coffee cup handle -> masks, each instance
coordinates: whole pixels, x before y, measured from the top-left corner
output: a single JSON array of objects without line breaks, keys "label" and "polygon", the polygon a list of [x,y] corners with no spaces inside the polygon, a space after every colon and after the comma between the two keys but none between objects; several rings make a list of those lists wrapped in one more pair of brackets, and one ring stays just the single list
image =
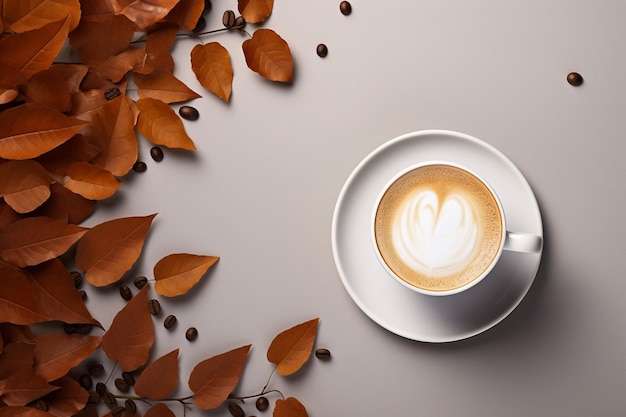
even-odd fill
[{"label": "coffee cup handle", "polygon": [[507,231],[503,249],[509,251],[531,253],[536,253],[541,251],[543,244],[543,237],[526,233],[511,232]]}]

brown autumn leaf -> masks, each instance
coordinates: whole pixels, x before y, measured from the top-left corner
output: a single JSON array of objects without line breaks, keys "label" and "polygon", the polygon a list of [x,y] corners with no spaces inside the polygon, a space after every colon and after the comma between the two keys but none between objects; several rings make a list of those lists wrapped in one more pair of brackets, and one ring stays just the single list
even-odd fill
[{"label": "brown autumn leaf", "polygon": [[149,30],[146,36],[145,49],[146,55],[145,64],[146,68],[150,68],[156,71],[173,72],[174,66],[174,61],[170,51],[172,48],[178,32],[179,26],[175,24],[159,24]]},{"label": "brown autumn leaf", "polygon": [[0,337],[5,345],[5,346],[11,343],[26,342],[32,342],[34,338],[31,328],[27,325],[19,325],[11,323],[5,322],[0,324]]},{"label": "brown autumn leaf", "polygon": [[13,265],[20,267],[36,265],[64,254],[71,246],[83,236],[88,229],[84,227],[77,226],[43,217],[30,217],[19,220],[8,226],[0,235],[0,258]]},{"label": "brown autumn leaf", "polygon": [[35,343],[31,342],[15,342],[7,344],[0,354],[0,380],[5,379],[22,369],[32,368],[34,359],[34,355]]},{"label": "brown autumn leaf", "polygon": [[163,403],[158,403],[148,409],[144,415],[144,417],[176,417],[175,415],[167,405]]},{"label": "brown autumn leaf", "polygon": [[66,40],[68,33],[70,21],[70,17],[46,25],[40,28],[17,34],[10,35],[0,39],[0,54],[3,58],[4,63],[19,70],[26,80],[33,75],[50,67],[54,60],[58,55]]},{"label": "brown autumn leaf", "polygon": [[54,381],[62,377],[68,373],[70,369],[78,365],[85,359],[91,355],[100,344],[102,338],[99,336],[59,333],[49,333],[35,337],[36,346],[34,352],[35,372],[49,382]]},{"label": "brown autumn leaf", "polygon": [[293,79],[293,58],[288,44],[277,33],[270,29],[258,29],[253,35],[251,39],[244,41],[242,47],[246,62],[249,68],[268,80],[280,82],[291,82]]},{"label": "brown autumn leaf", "polygon": [[164,71],[155,71],[149,74],[134,74],[134,80],[138,88],[138,94],[140,98],[152,98],[160,100],[166,103],[174,103],[186,101],[201,97],[171,73]]},{"label": "brown autumn leaf", "polygon": [[73,192],[89,200],[103,200],[113,195],[118,189],[120,185],[118,181],[111,172],[96,165],[86,162],[76,162],[67,167],[64,186]]},{"label": "brown autumn leaf", "polygon": [[20,33],[39,28],[56,21],[63,20],[68,16],[70,17],[69,26],[70,31],[74,29],[78,24],[81,13],[79,0],[3,0],[3,10],[2,17],[6,25],[6,29],[13,32]]},{"label": "brown autumn leaf", "polygon": [[298,371],[309,358],[311,353],[317,332],[317,326],[320,318],[316,318],[295,326],[280,333],[272,340],[267,352],[267,359],[272,363],[277,364],[276,370],[279,375],[285,376],[290,375]]},{"label": "brown autumn leaf", "polygon": [[68,117],[61,113],[37,103],[28,103],[0,112],[0,126],[4,127],[0,133],[0,158],[18,160],[34,158],[51,150],[68,140],[88,124],[73,117]]},{"label": "brown autumn leaf", "polygon": [[245,18],[246,22],[253,23],[259,23],[265,21],[269,17],[271,13],[273,8],[274,0],[238,0],[238,9],[242,16]]},{"label": "brown autumn leaf", "polygon": [[205,8],[205,0],[180,0],[176,6],[169,13],[164,20],[168,22],[174,23],[183,29],[191,32],[195,27]]},{"label": "brown autumn leaf", "polygon": [[165,146],[171,148],[179,148],[187,150],[195,150],[196,148],[192,140],[185,131],[183,123],[171,107],[162,101],[151,98],[143,98],[138,100],[137,105],[140,111],[136,127],[147,139],[156,144]]},{"label": "brown autumn leaf", "polygon": [[54,417],[54,415],[49,413],[32,407],[26,406],[9,406],[0,408],[0,417]]},{"label": "brown autumn leaf", "polygon": [[300,401],[293,397],[289,397],[285,399],[278,399],[276,402],[275,408],[273,412],[273,417],[309,417],[305,407],[300,403]]},{"label": "brown autumn leaf", "polygon": [[161,295],[169,297],[175,297],[187,293],[191,288],[197,284],[206,273],[219,259],[219,257],[198,255],[183,253],[178,254],[172,254],[160,259],[154,267],[155,291]]},{"label": "brown autumn leaf", "polygon": [[247,357],[251,345],[246,345],[212,357],[198,363],[193,369],[189,378],[189,386],[193,393],[194,402],[198,408],[207,410],[216,408],[224,402],[237,385],[241,376]]},{"label": "brown autumn leaf", "polygon": [[115,316],[111,325],[102,338],[101,348],[110,359],[118,362],[123,371],[133,371],[144,365],[148,360],[151,348],[154,342],[155,332],[151,314],[148,308],[148,286],[144,286]]},{"label": "brown autumn leaf", "polygon": [[[83,62],[88,65],[93,65],[105,61],[108,57],[113,56],[123,51],[130,45],[136,30],[136,25],[125,16],[102,13],[82,17],[77,28],[70,32],[69,37],[71,48],[76,50]],[[95,2],[84,2],[81,6],[85,6]]]},{"label": "brown autumn leaf", "polygon": [[85,273],[85,279],[95,286],[99,287],[111,284],[119,280],[125,272],[129,270],[140,256],[148,231],[156,214],[143,217],[127,217],[107,221],[93,227],[85,234],[78,244],[76,250],[75,262]]},{"label": "brown autumn leaf", "polygon": [[137,27],[144,29],[158,22],[168,14],[173,7],[177,4],[179,0],[110,0],[115,14],[123,14],[130,20],[136,23]]},{"label": "brown autumn leaf", "polygon": [[60,112],[66,112],[70,110],[72,106],[70,86],[63,77],[63,75],[56,69],[60,65],[53,65],[48,69],[34,74],[24,85],[20,86],[20,91],[26,102],[37,102]]},{"label": "brown autumn leaf", "polygon": [[199,44],[194,47],[191,52],[191,62],[193,71],[200,84],[225,102],[228,102],[232,91],[233,71],[228,51],[223,46],[216,42],[212,42],[207,44]]},{"label": "brown autumn leaf", "polygon": [[119,53],[108,58],[101,62],[92,64],[92,66],[102,78],[110,80],[115,83],[120,82],[128,72],[132,71],[143,72],[151,72],[153,68],[145,66],[146,56],[146,50],[142,47],[132,47],[132,46]]},{"label": "brown autumn leaf", "polygon": [[54,176],[63,177],[67,174],[67,167],[76,162],[87,162],[93,160],[101,152],[94,144],[90,143],[84,135],[77,134],[68,140],[55,148],[36,158],[36,159],[48,172]]},{"label": "brown autumn leaf", "polygon": [[35,292],[35,298],[38,306],[41,311],[45,311],[47,315],[53,319],[68,323],[83,324],[88,323],[101,327],[100,323],[92,317],[78,291],[75,290],[73,278],[59,259],[53,259],[33,267],[29,268],[27,272],[30,277],[33,288]]},{"label": "brown autumn leaf", "polygon": [[0,267],[0,274],[2,277],[2,291],[0,291],[0,317],[2,317],[2,321],[22,325],[42,322],[51,320],[51,318],[46,312],[41,310],[31,282],[21,269],[7,266],[8,267]]},{"label": "brown autumn leaf", "polygon": [[51,385],[42,377],[35,373],[34,369],[30,368],[20,370],[4,380],[0,380],[0,399],[6,404],[10,406],[22,406],[59,388]]},{"label": "brown autumn leaf", "polygon": [[45,202],[51,194],[50,185],[53,181],[51,177],[39,163],[31,160],[21,160],[19,161],[10,161],[0,164],[0,197],[4,197],[5,202],[18,213],[29,213]]},{"label": "brown autumn leaf", "polygon": [[179,376],[179,370],[178,357],[179,349],[176,349],[152,362],[143,370],[140,376],[136,381],[134,388],[136,394],[142,397],[145,397],[150,400],[161,400],[167,398],[174,390],[178,384]]},{"label": "brown autumn leaf", "polygon": [[42,215],[53,219],[66,222],[72,224],[79,224],[89,216],[95,210],[96,201],[86,199],[81,196],[70,191],[59,183],[55,183],[50,186],[51,195],[48,199],[34,214],[38,216]]},{"label": "brown autumn leaf", "polygon": [[22,218],[23,216],[14,211],[11,207],[7,205],[4,201],[0,200],[0,233],[8,226],[13,223]]},{"label": "brown autumn leaf", "polygon": [[65,376],[56,381],[51,384],[60,388],[43,397],[49,412],[58,417],[69,417],[73,416],[84,408],[89,397],[89,393],[73,378],[69,376]]}]

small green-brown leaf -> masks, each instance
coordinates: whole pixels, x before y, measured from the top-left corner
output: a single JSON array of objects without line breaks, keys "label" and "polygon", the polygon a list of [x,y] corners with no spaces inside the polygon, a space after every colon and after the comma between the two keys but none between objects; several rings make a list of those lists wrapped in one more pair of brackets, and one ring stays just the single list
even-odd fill
[{"label": "small green-brown leaf", "polygon": [[151,400],[161,400],[169,396],[178,384],[178,376],[179,372],[178,359],[179,348],[157,359],[148,365],[142,372],[140,376],[137,380],[134,386],[135,393],[140,396],[145,397]]},{"label": "small green-brown leaf", "polygon": [[276,365],[276,370],[279,375],[285,376],[293,374],[301,368],[304,363],[309,359],[317,332],[317,326],[320,318],[316,318],[295,326],[280,333],[273,339],[267,352],[267,359]]},{"label": "small green-brown leaf", "polygon": [[268,80],[282,82],[291,82],[293,79],[293,59],[288,43],[275,32],[270,29],[260,29],[255,31],[251,39],[244,41],[242,46],[246,62],[249,68]]},{"label": "small green-brown leaf", "polygon": [[154,268],[155,285],[155,289],[159,294],[170,297],[178,296],[184,294],[197,284],[205,274],[219,259],[219,257],[188,254],[183,253],[181,254],[172,254],[165,257],[158,261]]},{"label": "small green-brown leaf", "polygon": [[216,42],[212,42],[204,45],[197,44],[191,51],[191,57],[192,69],[201,85],[226,102],[228,102],[232,91],[233,71],[228,51],[223,46]]}]

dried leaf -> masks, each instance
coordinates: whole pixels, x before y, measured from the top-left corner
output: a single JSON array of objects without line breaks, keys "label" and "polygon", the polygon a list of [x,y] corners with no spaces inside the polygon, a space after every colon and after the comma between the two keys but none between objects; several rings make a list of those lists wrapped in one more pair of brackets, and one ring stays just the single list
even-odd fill
[{"label": "dried leaf", "polygon": [[39,163],[31,160],[24,160],[22,161],[8,161],[0,165],[0,196],[4,197],[5,202],[14,209],[17,213],[27,213],[32,211],[45,202],[50,197],[50,184],[54,181]]},{"label": "dried leaf", "polygon": [[68,16],[70,16],[69,29],[70,31],[77,26],[81,15],[79,0],[3,0],[4,4],[3,13],[6,29],[18,33],[24,32],[42,27],[50,23],[65,19]]},{"label": "dried leaf", "polygon": [[288,397],[287,399],[278,399],[273,413],[273,417],[308,417],[307,411],[303,405],[296,398],[292,397]]},{"label": "dried leaf", "polygon": [[145,68],[146,52],[144,48],[133,47],[129,47],[121,52],[108,58],[101,62],[92,64],[93,68],[97,71],[100,76],[105,79],[110,80],[115,83],[120,82],[129,71],[148,72],[152,71],[152,68]]},{"label": "dried leaf", "polygon": [[67,18],[46,25],[41,28],[22,33],[7,36],[0,39],[0,56],[2,56],[5,64],[12,66],[21,72],[24,78],[28,79],[36,73],[47,69],[51,65],[63,46],[68,35],[70,20],[69,16]]},{"label": "dried leaf", "polygon": [[175,415],[167,405],[163,403],[157,403],[145,412],[144,417],[175,417]]},{"label": "dried leaf", "polygon": [[0,258],[16,266],[21,267],[36,265],[64,254],[88,229],[43,217],[23,218],[8,226],[0,235]]},{"label": "dried leaf", "polygon": [[26,101],[39,103],[60,112],[66,112],[70,110],[72,106],[70,86],[63,77],[61,73],[54,68],[59,66],[53,64],[49,69],[36,73],[29,79],[27,83],[20,87],[20,91]]},{"label": "dried leaf", "polygon": [[183,254],[172,254],[165,257],[158,261],[154,268],[155,286],[155,291],[164,296],[172,297],[184,294],[197,284],[206,273],[219,259],[219,257],[213,256],[205,256],[181,253]]},{"label": "dried leaf", "polygon": [[36,409],[32,407],[24,406],[8,406],[0,409],[0,417],[54,417],[54,415],[44,411]]},{"label": "dried leaf", "polygon": [[226,102],[228,102],[232,91],[233,71],[228,51],[223,46],[216,42],[212,42],[204,45],[199,44],[194,47],[191,52],[191,62],[193,71],[201,85]]},{"label": "dried leaf", "polygon": [[212,357],[202,361],[195,366],[191,373],[189,380],[189,386],[194,394],[193,398],[195,403],[198,408],[207,410],[216,408],[226,400],[238,383],[246,361],[248,352],[252,345],[246,345]]},{"label": "dried leaf", "polygon": [[272,81],[285,82],[291,82],[293,78],[293,58],[289,46],[280,36],[270,29],[260,29],[255,31],[251,39],[244,41],[242,46],[247,65],[252,70],[258,73],[263,77]]},{"label": "dried leaf", "polygon": [[178,377],[179,371],[178,358],[179,348],[155,360],[144,369],[134,385],[135,393],[140,396],[145,397],[151,400],[161,400],[167,398],[174,390],[178,383]]},{"label": "dried leaf", "polygon": [[[128,47],[133,38],[136,28],[135,24],[122,15],[102,14],[96,14],[92,16],[83,16],[77,28],[69,34],[70,43],[73,49],[77,51],[82,61],[88,65],[92,65],[100,63],[104,61],[109,57],[120,53]],[[97,2],[83,2],[82,6]]]},{"label": "dried leaf", "polygon": [[183,29],[191,32],[195,27],[204,10],[205,4],[205,0],[180,0],[177,5],[173,8],[164,20],[168,22],[174,23]]},{"label": "dried leaf", "polygon": [[174,103],[186,101],[201,97],[201,96],[190,89],[181,81],[169,72],[163,71],[155,71],[149,74],[135,74],[134,79],[138,89],[138,94],[140,98],[152,98],[160,100],[166,103]]},{"label": "dried leaf", "polygon": [[11,159],[31,159],[51,150],[65,142],[87,125],[87,123],[71,117],[66,116],[59,112],[36,103],[30,103],[0,112],[0,126],[4,126],[0,134],[0,158]]},{"label": "dried leaf", "polygon": [[0,323],[0,334],[1,338],[5,344],[15,343],[20,342],[31,342],[35,339],[29,326],[25,325],[18,325],[10,323]]},{"label": "dried leaf", "polygon": [[36,159],[51,175],[63,177],[67,174],[67,168],[75,162],[87,162],[93,160],[101,151],[93,144],[88,142],[84,135],[77,134],[62,144],[50,151],[40,156]]},{"label": "dried leaf", "polygon": [[70,369],[76,366],[93,353],[100,344],[102,338],[99,336],[91,336],[74,334],[58,333],[48,333],[35,338],[36,347],[34,351],[35,372],[49,382],[60,378],[67,374]]},{"label": "dried leaf", "polygon": [[172,73],[174,68],[174,61],[170,53],[180,26],[173,24],[161,24],[150,30],[146,35],[145,49],[146,55],[145,66],[156,71],[168,72]]},{"label": "dried leaf", "polygon": [[145,286],[116,314],[110,327],[102,338],[101,348],[111,360],[117,361],[124,371],[133,371],[145,364],[149,357],[150,350],[154,342],[155,332],[151,314],[148,309],[148,299],[147,286]]},{"label": "dried leaf", "polygon": [[67,167],[66,173],[67,177],[64,186],[73,192],[87,199],[94,200],[103,200],[113,195],[118,189],[120,184],[111,172],[87,162],[77,162]]},{"label": "dried leaf", "polygon": [[59,386],[59,390],[54,391],[43,398],[48,408],[49,412],[58,417],[69,417],[73,416],[84,408],[89,397],[88,392],[73,378],[69,376],[65,376],[51,384],[55,386]]},{"label": "dried leaf", "polygon": [[91,284],[99,287],[111,284],[120,279],[125,272],[129,270],[136,261],[141,253],[149,229],[156,214],[143,217],[130,217],[111,220],[92,227],[81,240],[77,246],[75,260],[78,267],[85,271],[85,277]]},{"label": "dried leaf", "polygon": [[267,353],[267,359],[272,363],[277,364],[276,370],[279,375],[285,376],[290,375],[298,371],[309,358],[311,353],[317,332],[317,326],[320,318],[316,318],[295,326],[280,333],[274,338],[269,347]]},{"label": "dried leaf", "polygon": [[6,267],[0,269],[2,280],[3,289],[0,293],[0,317],[6,322],[24,325],[52,320],[50,316],[40,309],[32,283],[21,269]]},{"label": "dried leaf", "polygon": [[42,215],[52,219],[66,222],[72,224],[79,224],[89,216],[93,211],[95,207],[96,201],[86,199],[81,196],[70,191],[60,184],[56,183],[51,185],[51,197],[36,211],[36,215]]},{"label": "dried leaf", "polygon": [[196,148],[192,140],[185,131],[184,126],[181,120],[170,106],[163,102],[152,98],[141,98],[137,103],[140,113],[137,124],[137,129],[148,139],[153,143],[171,148],[179,148],[189,150],[195,150]]},{"label": "dried leaf", "polygon": [[8,344],[0,354],[0,380],[8,378],[11,375],[23,369],[33,368],[35,343],[31,342],[14,342]]},{"label": "dried leaf", "polygon": [[245,18],[246,22],[253,23],[259,23],[265,21],[270,15],[272,11],[273,7],[274,0],[238,0],[238,9],[242,16]]},{"label": "dried leaf", "polygon": [[31,367],[26,369],[22,369],[4,380],[0,380],[0,399],[9,406],[22,406],[59,388],[49,384],[44,378],[35,373]]},{"label": "dried leaf", "polygon": [[139,28],[146,28],[156,23],[166,16],[173,7],[177,4],[179,0],[111,0],[110,3],[112,4],[115,14],[123,14],[130,20],[136,23]]}]

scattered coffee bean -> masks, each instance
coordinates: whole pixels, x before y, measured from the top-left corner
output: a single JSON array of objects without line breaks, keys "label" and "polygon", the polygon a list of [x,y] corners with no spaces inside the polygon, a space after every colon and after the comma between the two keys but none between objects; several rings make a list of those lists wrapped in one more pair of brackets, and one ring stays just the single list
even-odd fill
[{"label": "scattered coffee bean", "polygon": [[117,97],[121,95],[121,91],[117,87],[113,87],[106,90],[105,89],[104,95],[107,100],[112,100]]},{"label": "scattered coffee bean", "polygon": [[78,291],[79,295],[83,301],[86,301],[88,297],[86,291],[82,290]]},{"label": "scattered coffee bean", "polygon": [[200,16],[193,30],[193,32],[197,33],[202,31],[206,26],[206,21],[204,17],[202,16]]},{"label": "scattered coffee bean", "polygon": [[266,411],[269,406],[269,402],[267,398],[263,396],[260,396],[256,401],[256,408],[260,411]]},{"label": "scattered coffee bean", "polygon": [[95,404],[99,403],[101,399],[101,397],[99,393],[95,391],[88,391],[89,396],[88,399],[88,403]]},{"label": "scattered coffee bean", "polygon": [[114,382],[117,389],[122,392],[128,392],[130,388],[130,386],[126,380],[122,378],[116,378]]},{"label": "scattered coffee bean", "polygon": [[37,399],[29,404],[29,406],[38,410],[44,411],[48,411],[48,405],[45,400],[41,399]]},{"label": "scattered coffee bean", "polygon": [[80,287],[83,281],[83,279],[82,274],[78,271],[72,271],[70,274],[73,279],[74,285],[75,289],[76,288]]},{"label": "scattered coffee bean", "polygon": [[352,10],[352,8],[351,4],[347,1],[342,1],[340,4],[340,10],[342,14],[346,16],[351,14]]},{"label": "scattered coffee bean", "polygon": [[90,375],[86,374],[84,374],[79,377],[78,381],[81,386],[86,390],[90,390],[91,389],[93,385],[93,381]]},{"label": "scattered coffee bean", "polygon": [[111,415],[114,417],[120,417],[124,414],[125,410],[125,407],[119,406],[115,406],[111,411]]},{"label": "scattered coffee bean", "polygon": [[137,410],[137,408],[135,402],[131,399],[127,399],[125,402],[125,403],[124,407],[127,412],[131,414],[135,414]]},{"label": "scattered coffee bean", "polygon": [[169,330],[170,329],[172,329],[176,324],[177,320],[175,316],[174,315],[170,315],[166,317],[164,321],[164,327]]},{"label": "scattered coffee bean", "polygon": [[102,394],[102,397],[106,406],[110,409],[112,410],[118,406],[117,397],[116,399],[115,395],[110,392],[105,392],[107,393]]},{"label": "scattered coffee bean", "polygon": [[319,359],[326,360],[330,359],[331,355],[331,354],[329,350],[324,348],[320,348],[315,351],[315,356]]},{"label": "scattered coffee bean", "polygon": [[199,117],[199,113],[197,109],[191,106],[188,106],[184,105],[186,106],[181,106],[179,109],[179,113],[181,117],[187,120],[196,121]]},{"label": "scattered coffee bean", "polygon": [[160,147],[156,146],[151,148],[150,153],[151,156],[154,161],[159,162],[163,160],[164,156],[163,150]]},{"label": "scattered coffee bean", "polygon": [[204,6],[203,13],[207,13],[211,11],[212,7],[212,5],[211,0],[205,0],[204,2]]},{"label": "scattered coffee bean", "polygon": [[108,390],[106,386],[107,385],[102,382],[98,382],[96,385],[96,391],[100,396],[104,396],[105,392],[106,394]]},{"label": "scattered coffee bean", "polygon": [[152,315],[159,315],[161,311],[161,307],[159,301],[155,299],[151,299],[150,301],[149,299],[148,306],[149,310]]},{"label": "scattered coffee bean", "polygon": [[128,286],[127,285],[123,285],[119,287],[119,290],[121,297],[127,301],[129,301],[133,296],[132,292]]},{"label": "scattered coffee bean", "polygon": [[245,417],[245,413],[241,406],[237,403],[231,402],[228,406],[229,411],[233,417]]},{"label": "scattered coffee bean", "polygon": [[97,378],[103,375],[104,373],[104,367],[102,364],[98,363],[94,363],[88,368],[88,372],[92,377]]},{"label": "scattered coffee bean", "polygon": [[147,283],[147,278],[144,276],[139,276],[134,279],[134,284],[137,289],[142,289]]},{"label": "scattered coffee bean", "polygon": [[227,10],[223,13],[222,22],[225,28],[231,28],[235,23],[236,17],[234,11],[230,10]]},{"label": "scattered coffee bean", "polygon": [[185,336],[187,340],[192,341],[196,339],[198,335],[198,332],[196,328],[195,327],[191,327],[187,329]]},{"label": "scattered coffee bean", "polygon": [[122,371],[122,378],[131,386],[135,384],[135,379],[131,373],[129,372],[124,371],[123,373]]},{"label": "scattered coffee bean", "polygon": [[571,85],[576,86],[580,86],[583,82],[583,78],[579,73],[575,72],[570,72],[567,76],[567,82]]},{"label": "scattered coffee bean", "polygon": [[316,51],[318,56],[324,58],[322,57],[326,57],[328,54],[328,49],[326,45],[324,44],[318,44],[317,47]]},{"label": "scattered coffee bean", "polygon": [[246,24],[245,18],[242,17],[244,16],[238,16],[235,20],[234,24],[230,29],[236,30],[240,30],[244,28],[245,28]]},{"label": "scattered coffee bean", "polygon": [[135,172],[142,173],[146,171],[147,170],[147,166],[145,162],[141,161],[136,161],[138,162],[135,162],[132,168]]}]

